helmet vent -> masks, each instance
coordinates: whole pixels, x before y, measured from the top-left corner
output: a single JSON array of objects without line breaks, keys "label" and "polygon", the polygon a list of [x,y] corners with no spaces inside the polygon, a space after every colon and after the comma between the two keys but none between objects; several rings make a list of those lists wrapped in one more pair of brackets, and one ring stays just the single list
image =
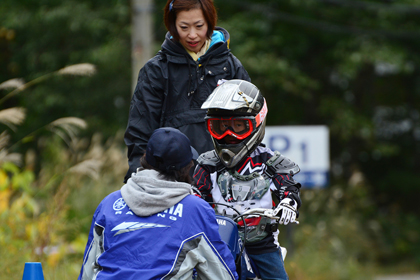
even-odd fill
[{"label": "helmet vent", "polygon": [[223,153],[222,156],[222,160],[225,162],[229,162],[231,160],[231,156],[227,153]]},{"label": "helmet vent", "polygon": [[238,94],[241,95],[245,102],[248,108],[250,105],[247,99],[246,100],[246,95],[241,91],[239,91]]}]

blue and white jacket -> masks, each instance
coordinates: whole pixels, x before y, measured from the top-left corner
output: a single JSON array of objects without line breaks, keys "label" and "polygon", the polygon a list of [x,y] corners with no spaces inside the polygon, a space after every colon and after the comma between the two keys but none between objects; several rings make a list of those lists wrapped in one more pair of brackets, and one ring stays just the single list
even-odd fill
[{"label": "blue and white jacket", "polygon": [[197,269],[198,279],[237,279],[233,257],[227,246],[221,239],[214,211],[207,202],[195,196],[189,194],[190,186],[185,183],[165,181],[159,178],[158,173],[153,170],[142,170],[133,175],[121,189],[108,195],[99,205],[95,211],[84,255],[83,265],[78,280],[95,279],[99,280],[106,279],[143,279],[147,280],[158,279],[192,279],[193,268]]}]

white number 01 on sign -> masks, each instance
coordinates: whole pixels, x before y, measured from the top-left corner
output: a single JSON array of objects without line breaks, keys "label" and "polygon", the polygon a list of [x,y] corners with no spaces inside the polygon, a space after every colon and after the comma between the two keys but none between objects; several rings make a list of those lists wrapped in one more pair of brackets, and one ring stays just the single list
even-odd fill
[{"label": "white number 01 on sign", "polygon": [[329,146],[329,131],[327,126],[316,125],[314,126],[267,126],[264,138],[262,142],[268,147],[274,151],[276,150],[298,164],[301,170],[294,178],[301,183],[303,188],[319,188],[328,186],[329,180],[330,161]]}]

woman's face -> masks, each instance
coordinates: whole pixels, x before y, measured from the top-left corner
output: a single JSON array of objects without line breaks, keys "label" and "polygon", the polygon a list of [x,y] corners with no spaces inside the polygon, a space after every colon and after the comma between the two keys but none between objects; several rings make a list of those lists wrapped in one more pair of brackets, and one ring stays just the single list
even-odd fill
[{"label": "woman's face", "polygon": [[177,14],[176,23],[176,27],[180,38],[179,42],[188,50],[196,53],[200,51],[206,40],[206,35],[208,28],[208,26],[201,9],[192,9],[185,11],[181,11]]}]

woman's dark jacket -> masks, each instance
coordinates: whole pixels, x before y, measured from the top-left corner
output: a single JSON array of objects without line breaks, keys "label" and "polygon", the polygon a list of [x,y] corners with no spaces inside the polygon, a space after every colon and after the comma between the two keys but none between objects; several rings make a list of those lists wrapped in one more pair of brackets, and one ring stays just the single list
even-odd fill
[{"label": "woman's dark jacket", "polygon": [[219,80],[241,79],[250,81],[249,75],[240,62],[230,51],[229,46],[230,37],[228,31],[217,26],[215,30],[223,32],[226,41],[216,43],[210,47],[208,51],[196,61],[190,56],[181,44],[171,39],[171,35],[167,33],[160,51],[146,63],[139,73],[137,85],[131,101],[128,124],[124,137],[128,150],[128,157],[129,169],[124,179],[124,183],[140,165],[140,159],[144,152],[149,138],[154,130],[160,127],[173,127],[178,129],[189,137],[192,146],[201,154],[214,148],[209,134],[206,129],[204,121],[206,110],[201,109],[201,106],[217,85]]}]

